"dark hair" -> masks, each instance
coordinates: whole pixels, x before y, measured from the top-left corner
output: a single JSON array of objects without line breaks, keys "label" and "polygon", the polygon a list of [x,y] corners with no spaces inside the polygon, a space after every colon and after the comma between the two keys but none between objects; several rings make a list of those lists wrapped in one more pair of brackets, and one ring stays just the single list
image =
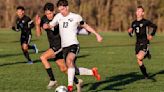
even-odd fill
[{"label": "dark hair", "polygon": [[68,1],[66,0],[59,0],[57,3],[57,7],[62,6],[68,6]]},{"label": "dark hair", "polygon": [[49,10],[50,11],[54,11],[54,4],[52,3],[46,3],[44,7],[44,11]]},{"label": "dark hair", "polygon": [[144,12],[144,8],[141,6],[136,7],[139,8],[141,8]]},{"label": "dark hair", "polygon": [[19,6],[15,9],[20,10],[18,9],[25,11],[25,8],[23,6]]}]

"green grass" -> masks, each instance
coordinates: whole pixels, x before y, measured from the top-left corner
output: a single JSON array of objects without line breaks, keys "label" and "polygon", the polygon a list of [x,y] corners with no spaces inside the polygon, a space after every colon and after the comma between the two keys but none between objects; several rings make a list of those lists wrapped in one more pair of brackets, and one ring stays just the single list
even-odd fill
[{"label": "green grass", "polygon": [[[122,92],[164,92],[164,38],[163,40],[164,34],[157,34],[152,42],[151,47],[152,59],[150,60],[145,59],[144,62],[147,68],[148,72],[151,76],[151,79],[146,80],[141,78],[143,77],[139,70],[134,53],[134,49],[135,37],[131,38],[125,33],[103,32],[102,35],[104,37],[104,41],[101,43],[97,43],[93,35],[87,36],[79,36],[79,40],[81,44],[81,49],[77,63],[78,66],[87,67],[87,68],[98,67],[100,73],[102,77],[102,81],[96,81],[94,77],[88,76],[77,76],[84,80],[83,91],[86,92],[117,92],[115,91]],[[48,83],[48,77],[45,70],[44,70],[43,66],[39,60],[39,56],[48,48],[48,44],[47,39],[45,32],[39,39],[33,35],[32,43],[36,43],[40,51],[39,54],[34,54],[31,50],[31,58],[36,62],[32,65],[26,64],[26,60],[24,57],[20,48],[19,38],[20,34],[9,30],[0,31],[0,92],[54,92],[55,89],[47,90],[46,86]],[[59,70],[52,60],[51,61],[54,73],[60,85],[67,85],[67,76],[59,71]]]}]

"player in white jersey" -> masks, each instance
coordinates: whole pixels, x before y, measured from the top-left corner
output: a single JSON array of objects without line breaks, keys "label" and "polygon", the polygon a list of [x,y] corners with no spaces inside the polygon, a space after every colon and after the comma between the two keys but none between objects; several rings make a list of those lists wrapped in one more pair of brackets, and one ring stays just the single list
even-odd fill
[{"label": "player in white jersey", "polygon": [[75,62],[77,54],[78,54],[79,50],[79,43],[77,39],[77,27],[79,26],[84,28],[88,31],[92,33],[96,36],[98,42],[101,42],[103,38],[92,28],[84,22],[81,16],[77,14],[69,12],[68,0],[59,0],[57,4],[58,10],[61,12],[59,13],[58,13],[50,23],[51,24],[44,24],[43,26],[45,29],[52,28],[57,25],[59,25],[59,27],[63,52],[67,67],[68,67],[68,91],[71,92],[72,92],[73,88],[73,81],[75,74],[75,69],[77,74],[77,72],[81,75],[93,75],[98,79],[96,80],[100,80],[100,75],[98,73],[97,68],[90,69],[82,68],[76,68]]}]

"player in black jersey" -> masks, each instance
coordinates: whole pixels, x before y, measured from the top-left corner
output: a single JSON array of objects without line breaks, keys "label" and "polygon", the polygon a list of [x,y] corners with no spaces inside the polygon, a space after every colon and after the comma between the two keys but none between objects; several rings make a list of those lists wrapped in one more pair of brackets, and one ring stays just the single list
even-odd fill
[{"label": "player in black jersey", "polygon": [[[53,88],[52,87],[57,85],[57,81],[56,81],[53,73],[52,70],[50,63],[49,64],[48,59],[54,59],[57,61],[55,62],[62,72],[68,73],[67,72],[67,68],[64,61],[63,56],[63,54],[61,50],[61,39],[59,33],[59,28],[57,27],[52,28],[54,29],[43,29],[46,31],[49,43],[49,47],[50,46],[48,50],[43,53],[40,57],[41,60],[49,76],[50,80],[50,81],[47,87],[49,89]],[[35,19],[36,27],[36,34],[38,37],[42,34],[43,24],[45,23],[49,23],[54,17],[55,16],[54,11],[54,5],[51,3],[46,3],[44,7],[44,13],[45,13],[43,17],[41,18],[37,15]],[[82,87],[80,87],[82,80],[79,79],[79,81],[75,76],[75,80],[74,81],[77,87],[77,90],[81,90],[79,89]],[[78,91],[79,92],[81,91]]]},{"label": "player in black jersey", "polygon": [[[150,60],[151,56],[149,49],[149,46],[150,42],[148,41],[152,40],[152,39],[156,32],[157,28],[157,26],[150,21],[146,19],[143,18],[144,14],[144,10],[142,6],[138,6],[136,11],[136,15],[137,19],[136,20],[132,22],[131,28],[128,29],[128,32],[131,37],[133,36],[133,32],[135,32],[136,36],[136,44],[135,49],[137,60],[138,63],[141,71],[146,79],[148,78],[148,74],[147,73],[146,68],[143,63],[143,59],[147,57],[148,58],[149,58]],[[152,28],[152,32],[150,33],[148,29],[149,29],[150,26]]]},{"label": "player in black jersey", "polygon": [[34,26],[34,24],[32,20],[27,16],[25,14],[25,8],[22,6],[18,6],[17,8],[16,15],[17,13],[16,23],[15,23],[16,25],[12,27],[13,30],[17,32],[20,31],[21,31],[20,41],[21,43],[21,47],[24,54],[24,55],[28,61],[28,64],[33,64],[33,62],[30,57],[28,51],[28,49],[32,49],[35,50],[35,53],[38,53],[38,50],[35,44],[33,45],[29,45],[31,39],[32,33],[31,35],[31,30]]}]

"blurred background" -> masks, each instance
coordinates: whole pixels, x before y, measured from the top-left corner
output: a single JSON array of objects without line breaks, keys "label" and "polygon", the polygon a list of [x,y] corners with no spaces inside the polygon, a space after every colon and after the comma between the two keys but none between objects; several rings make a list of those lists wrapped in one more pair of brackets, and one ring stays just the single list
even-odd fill
[{"label": "blurred background", "polygon": [[[152,21],[158,25],[158,32],[162,32],[164,29],[163,24],[164,26],[164,0],[68,0],[70,4],[71,10],[72,11],[76,13],[78,13],[82,15],[85,21],[91,25],[99,31],[117,31],[122,32],[127,30],[131,23],[135,18],[135,10],[138,5],[142,5],[145,9],[145,18],[152,20]],[[46,2],[51,2],[55,4],[56,7],[56,4],[57,0],[0,0],[0,28],[10,28],[12,25],[15,19],[15,15],[16,7],[19,5],[21,5],[25,7],[26,9],[26,15],[30,16],[33,20],[36,14],[44,15],[43,14],[43,7]]]}]

